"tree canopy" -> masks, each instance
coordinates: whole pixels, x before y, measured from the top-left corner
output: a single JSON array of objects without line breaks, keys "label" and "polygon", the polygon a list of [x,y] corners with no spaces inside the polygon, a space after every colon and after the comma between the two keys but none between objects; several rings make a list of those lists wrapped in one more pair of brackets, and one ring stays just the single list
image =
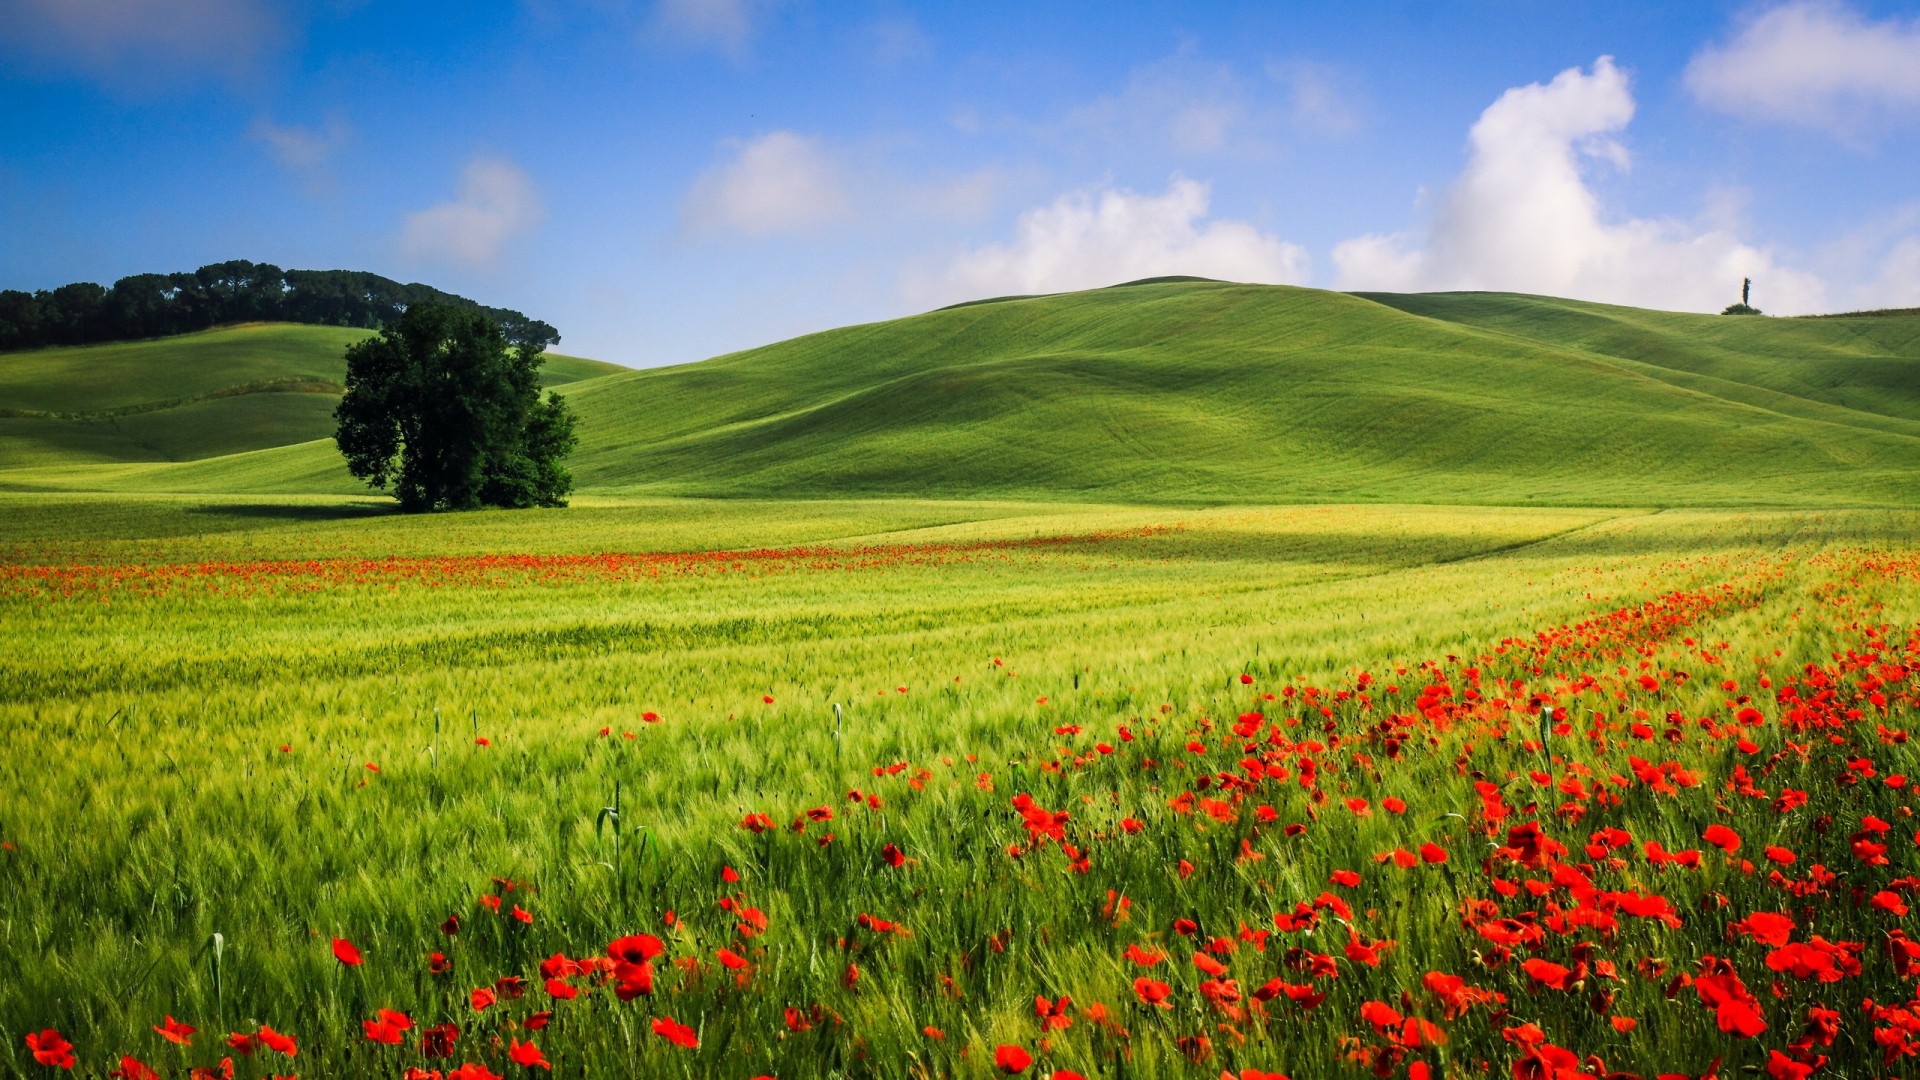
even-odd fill
[{"label": "tree canopy", "polygon": [[544,342],[510,343],[503,329],[483,313],[440,304],[414,305],[378,335],[347,348],[346,394],[333,414],[338,423],[335,438],[352,474],[376,488],[389,488],[406,511],[564,506],[573,481],[563,461],[576,444],[573,415],[558,394],[541,401],[539,378]]},{"label": "tree canopy", "polygon": [[510,343],[558,344],[560,334],[550,325],[508,309],[492,308],[420,283],[402,284],[372,273],[341,270],[285,270],[273,265],[236,260],[206,265],[191,273],[139,274],[120,279],[109,289],[87,281],[30,293],[18,290],[0,290],[0,351],[164,336],[244,321],[278,321],[375,329],[397,321],[408,309],[423,304],[442,304],[483,313],[501,326]]}]

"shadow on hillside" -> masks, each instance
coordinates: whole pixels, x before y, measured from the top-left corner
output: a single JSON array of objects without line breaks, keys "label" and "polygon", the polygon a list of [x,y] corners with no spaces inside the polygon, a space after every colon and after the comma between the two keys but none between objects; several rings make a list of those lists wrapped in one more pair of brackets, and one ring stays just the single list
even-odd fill
[{"label": "shadow on hillside", "polygon": [[386,516],[400,512],[396,503],[367,501],[354,503],[322,504],[224,503],[208,504],[188,508],[189,513],[212,516],[303,522],[335,521]]}]

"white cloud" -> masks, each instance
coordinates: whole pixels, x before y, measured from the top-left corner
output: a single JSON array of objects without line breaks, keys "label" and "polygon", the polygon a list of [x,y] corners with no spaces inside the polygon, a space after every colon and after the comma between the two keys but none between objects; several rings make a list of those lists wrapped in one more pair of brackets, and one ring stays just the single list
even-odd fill
[{"label": "white cloud", "polygon": [[1264,68],[1269,78],[1287,88],[1292,119],[1296,125],[1307,130],[1334,135],[1349,134],[1360,125],[1360,115],[1341,71],[1330,65],[1295,59],[1269,61]]},{"label": "white cloud", "polygon": [[1891,113],[1920,114],[1920,19],[1870,22],[1842,4],[1805,0],[1767,9],[1745,21],[1729,43],[1706,46],[1695,55],[1686,71],[1686,85],[1701,103],[1747,119],[1776,121],[1822,128],[1852,140],[1864,133],[1867,126]]},{"label": "white cloud", "polygon": [[809,231],[846,217],[852,209],[843,168],[828,154],[818,139],[786,131],[775,131],[738,144],[735,159],[706,173],[696,181],[681,209],[681,223],[695,232],[731,232],[753,237]]},{"label": "white cloud", "polygon": [[405,223],[400,246],[404,256],[413,259],[478,267],[492,266],[509,240],[533,230],[546,215],[530,177],[515,164],[502,158],[478,157],[465,166],[455,199],[410,214]]},{"label": "white cloud", "polygon": [[209,71],[230,76],[245,72],[265,49],[280,41],[285,32],[278,6],[266,0],[0,0],[0,42],[42,63],[82,71],[111,83],[155,82]]},{"label": "white cloud", "polygon": [[1879,261],[1877,277],[1860,288],[1848,307],[1858,309],[1881,307],[1920,308],[1920,233],[1900,238],[1891,244]]},{"label": "white cloud", "polygon": [[1298,283],[1307,278],[1308,256],[1303,248],[1270,235],[1243,221],[1208,218],[1210,192],[1208,184],[1175,176],[1164,194],[1151,195],[1110,187],[1069,192],[1048,205],[1029,210],[1018,219],[1013,240],[966,251],[935,279],[910,284],[908,291],[923,301],[959,300],[1006,294],[1066,291],[1104,286],[1144,277],[1185,274],[1247,282]]},{"label": "white cloud", "polygon": [[1133,145],[1144,142],[1167,146],[1184,155],[1216,154],[1228,150],[1266,152],[1269,133],[1256,124],[1245,87],[1230,65],[1201,59],[1190,45],[1168,57],[1133,69],[1123,90],[1072,110],[1065,116],[1061,130],[1070,135],[1091,135],[1110,142]]},{"label": "white cloud", "polygon": [[1596,161],[1622,170],[1631,163],[1626,149],[1611,136],[1625,128],[1635,111],[1626,74],[1603,56],[1589,73],[1570,68],[1550,82],[1511,89],[1485,110],[1470,132],[1470,161],[1439,200],[1423,237],[1370,235],[1342,242],[1333,251],[1339,288],[1390,290],[1500,290],[1555,295],[1667,309],[1713,311],[1735,300],[1742,276],[1764,284],[1768,310],[1784,314],[1822,308],[1825,288],[1818,278],[1779,266],[1769,253],[1739,240],[1724,205],[1710,212],[1705,223],[1638,219],[1608,221],[1584,171]]},{"label": "white cloud", "polygon": [[270,155],[282,166],[295,172],[310,173],[325,166],[351,140],[351,130],[341,118],[333,116],[318,128],[295,125],[280,125],[263,118],[256,121],[250,130],[251,137],[265,145]]},{"label": "white cloud", "polygon": [[659,0],[654,12],[653,25],[660,34],[689,47],[714,49],[736,60],[745,59],[762,22],[783,0]]},{"label": "white cloud", "polygon": [[1840,234],[1819,253],[1819,265],[1835,283],[1834,310],[1920,307],[1920,201],[1876,217]]}]

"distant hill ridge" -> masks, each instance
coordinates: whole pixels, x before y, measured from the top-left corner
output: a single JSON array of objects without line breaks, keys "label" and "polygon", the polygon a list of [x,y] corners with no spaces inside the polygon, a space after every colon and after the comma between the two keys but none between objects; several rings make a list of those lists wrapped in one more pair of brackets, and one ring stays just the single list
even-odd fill
[{"label": "distant hill ridge", "polygon": [[[1290,287],[1176,279],[979,304],[826,331],[687,365],[631,371],[576,361],[564,393],[579,417],[580,446],[571,462],[579,490],[726,497],[978,497],[1144,503],[1371,502],[1649,506],[1920,506],[1920,318],[1726,318],[1503,293],[1349,294]],[[265,392],[272,378],[338,379],[342,329],[264,326],[116,346],[49,350],[0,360],[0,400],[15,408],[89,418],[0,417],[0,488],[263,493],[356,493],[329,435],[332,394]],[[197,399],[137,413],[128,406],[191,395]],[[191,387],[162,372],[199,372]]]},{"label": "distant hill ridge", "polygon": [[514,310],[493,307],[419,283],[403,284],[370,272],[343,270],[284,270],[271,264],[236,260],[206,265],[192,272],[138,274],[118,279],[110,289],[91,282],[77,282],[31,293],[19,290],[0,290],[0,352],[42,347],[159,338],[235,323],[270,321],[373,330],[395,320],[411,306],[434,302],[482,312],[499,324],[511,341],[554,345],[561,339],[555,327]]}]

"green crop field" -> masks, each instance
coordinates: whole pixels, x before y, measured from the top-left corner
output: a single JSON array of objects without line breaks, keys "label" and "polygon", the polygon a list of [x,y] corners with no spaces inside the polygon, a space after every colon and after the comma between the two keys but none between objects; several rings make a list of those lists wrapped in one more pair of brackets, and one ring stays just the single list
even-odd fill
[{"label": "green crop field", "polygon": [[[54,1076],[71,1041],[74,1075],[481,1077],[1194,1077],[1759,1077],[1912,1075],[1920,1056],[1915,717],[1920,714],[1920,325],[1920,319],[1715,319],[1494,294],[1373,297],[1190,281],[980,303],[651,372],[554,363],[582,422],[572,507],[411,517],[349,482],[327,442],[268,405],[329,392],[217,393],[270,379],[338,379],[335,331],[259,326],[154,343],[0,356],[0,626],[0,1074]],[[33,428],[164,401],[89,443]],[[188,355],[204,368],[176,382],[161,368]]]}]

